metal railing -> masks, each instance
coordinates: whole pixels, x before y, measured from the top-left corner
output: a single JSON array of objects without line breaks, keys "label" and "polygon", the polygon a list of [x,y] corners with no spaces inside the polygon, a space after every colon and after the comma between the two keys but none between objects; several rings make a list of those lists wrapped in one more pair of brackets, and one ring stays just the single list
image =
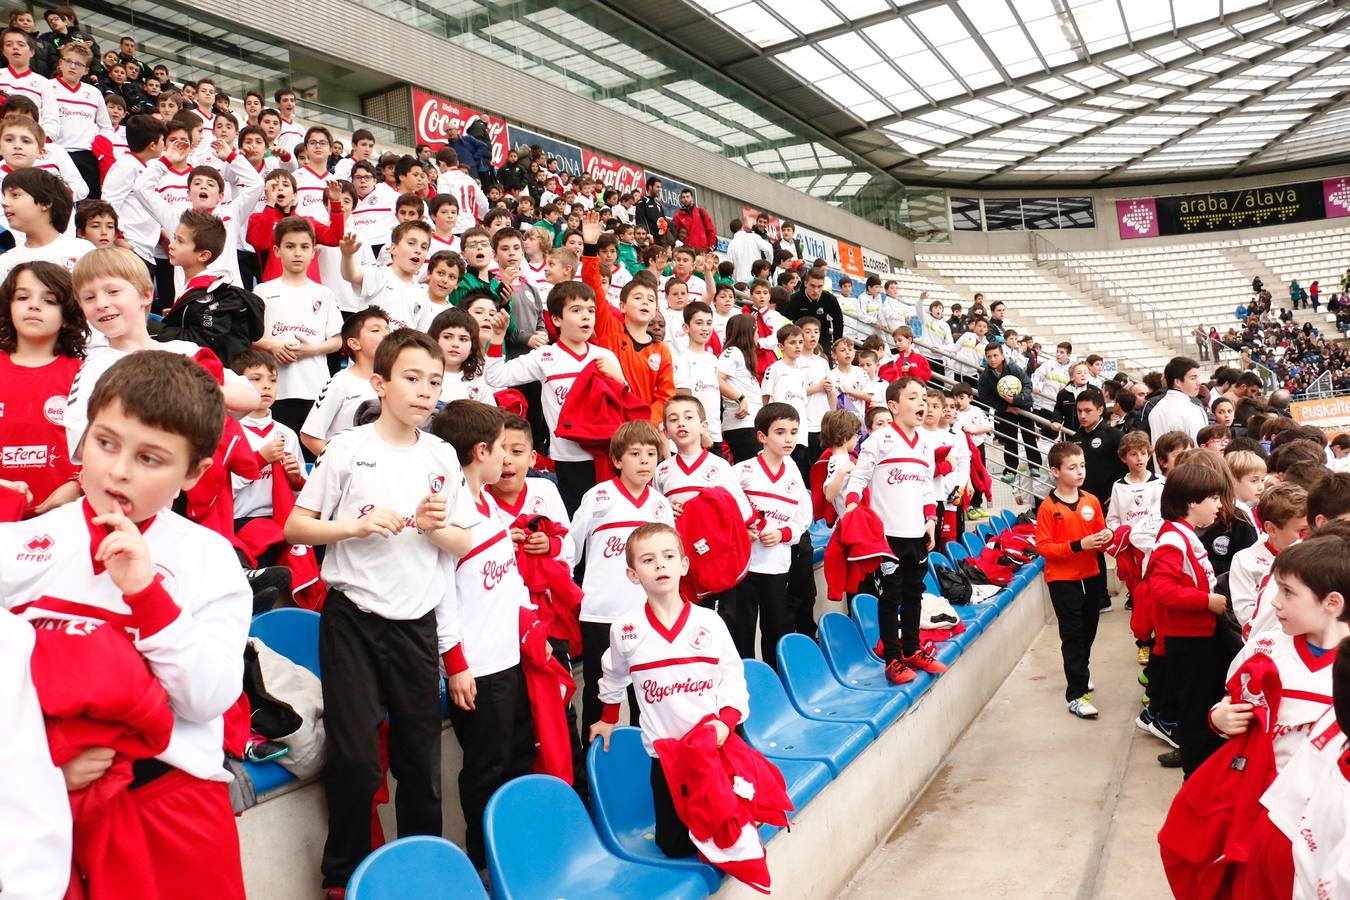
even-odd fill
[{"label": "metal railing", "polygon": [[414,146],[410,129],[357,113],[319,103],[312,100],[301,99],[297,101],[297,118],[313,124],[320,124],[333,129],[350,133],[359,129],[369,130],[374,135],[377,145],[386,150],[391,150],[396,147],[410,149]]}]

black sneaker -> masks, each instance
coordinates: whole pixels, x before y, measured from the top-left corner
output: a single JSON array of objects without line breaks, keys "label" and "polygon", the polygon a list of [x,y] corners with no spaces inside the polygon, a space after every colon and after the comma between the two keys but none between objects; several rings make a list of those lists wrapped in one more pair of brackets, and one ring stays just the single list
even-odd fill
[{"label": "black sneaker", "polygon": [[246,577],[255,596],[269,588],[274,589],[280,596],[291,597],[292,575],[290,570],[283,566],[271,566],[263,568],[245,570]]},{"label": "black sneaker", "polygon": [[1161,754],[1157,758],[1158,762],[1165,768],[1180,768],[1183,764],[1181,755],[1179,749],[1174,749]]},{"label": "black sneaker", "polygon": [[1109,593],[1101,602],[1099,606],[1099,612],[1109,612],[1114,608]]},{"label": "black sneaker", "polygon": [[1167,723],[1156,717],[1151,717],[1144,730],[1171,746],[1175,750],[1179,751],[1178,734],[1178,723]]},{"label": "black sneaker", "polygon": [[1134,607],[1133,602],[1132,596],[1126,598],[1124,605],[1124,609],[1128,611],[1132,611]]}]

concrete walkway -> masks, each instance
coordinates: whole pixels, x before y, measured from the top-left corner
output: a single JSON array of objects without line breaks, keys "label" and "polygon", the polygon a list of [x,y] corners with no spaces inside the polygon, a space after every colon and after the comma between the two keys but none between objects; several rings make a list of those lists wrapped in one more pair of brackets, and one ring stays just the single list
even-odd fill
[{"label": "concrete walkway", "polygon": [[1044,629],[1016,669],[953,750],[924,793],[841,895],[848,900],[871,898],[963,898],[1161,900],[1170,896],[1159,859],[1155,836],[1181,779],[1179,769],[1165,770],[1155,760],[1167,745],[1134,727],[1141,692],[1128,616],[1118,607],[1103,617],[1094,652],[1095,701],[1102,713],[1096,721],[1081,721],[1066,712],[1058,635],[1053,621]]}]

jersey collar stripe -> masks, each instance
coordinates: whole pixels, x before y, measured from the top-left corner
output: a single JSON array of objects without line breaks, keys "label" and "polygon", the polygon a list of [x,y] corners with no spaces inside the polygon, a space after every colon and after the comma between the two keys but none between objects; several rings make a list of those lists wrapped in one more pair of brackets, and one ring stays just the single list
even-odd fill
[{"label": "jersey collar stripe", "polygon": [[782,462],[777,473],[771,472],[767,464],[763,455],[756,455],[756,460],[764,473],[770,481],[775,483],[782,477],[786,470],[787,465],[786,461]]},{"label": "jersey collar stripe", "polygon": [[910,463],[919,465],[925,468],[929,468],[929,464],[924,460],[916,458],[900,457],[890,457],[880,461],[877,465],[895,464]]},{"label": "jersey collar stripe", "polygon": [[620,478],[612,481],[616,490],[635,507],[640,507],[646,503],[650,493],[650,485],[644,486],[642,493],[635,498],[627,489]]},{"label": "jersey collar stripe", "polygon": [[[644,611],[649,623],[656,632],[669,643],[673,643],[674,639],[678,636],[690,617],[691,604],[686,602],[682,605],[680,613],[670,629],[666,628],[655,615],[650,604],[644,604]],[[701,660],[707,658],[692,658],[683,661]],[[664,664],[670,664],[674,661],[668,660]],[[630,670],[636,670],[639,666],[634,666]]]},{"label": "jersey collar stripe", "polygon": [[[87,499],[81,501],[83,514],[90,536],[90,559],[94,574],[101,574],[105,569],[104,564],[96,560],[95,556],[102,542],[109,533],[103,526],[95,524],[93,520],[97,515]],[[155,521],[155,516],[152,516],[137,526],[139,530],[143,535]]]},{"label": "jersey collar stripe", "polygon": [[675,458],[677,464],[681,470],[687,475],[694,474],[703,464],[708,456],[708,451],[704,449],[691,465],[686,465],[683,458],[677,454]]},{"label": "jersey collar stripe", "polygon": [[508,532],[503,529],[487,540],[472,549],[461,558],[456,565],[456,569],[460,568],[473,557],[495,545],[508,536]]},{"label": "jersey collar stripe", "polygon": [[718,665],[718,660],[714,657],[684,657],[668,659],[656,660],[650,662],[637,664],[630,667],[629,671],[633,672],[680,665],[701,664]]},{"label": "jersey collar stripe", "polygon": [[526,484],[522,489],[514,504],[509,504],[502,498],[498,496],[490,485],[487,490],[492,494],[494,500],[498,507],[504,512],[514,517],[520,514],[528,498],[528,487]]},{"label": "jersey collar stripe", "polygon": [[621,528],[636,528],[650,523],[646,521],[620,521],[618,522],[610,522],[598,525],[593,531],[597,533],[603,530]]},{"label": "jersey collar stripe", "polygon": [[782,495],[769,492],[751,490],[747,489],[743,492],[748,496],[762,497],[787,503],[795,503],[796,501],[789,497]]},{"label": "jersey collar stripe", "polygon": [[[1319,671],[1331,665],[1335,660],[1337,653],[1337,648],[1330,648],[1319,657],[1315,657],[1309,649],[1306,636],[1300,634],[1294,638],[1294,644],[1300,658],[1310,671]],[[1290,691],[1285,691],[1285,697],[1296,692]]]},{"label": "jersey collar stripe", "polygon": [[560,339],[555,346],[579,362],[586,359],[590,351],[589,344],[586,350],[578,354],[565,345]]}]

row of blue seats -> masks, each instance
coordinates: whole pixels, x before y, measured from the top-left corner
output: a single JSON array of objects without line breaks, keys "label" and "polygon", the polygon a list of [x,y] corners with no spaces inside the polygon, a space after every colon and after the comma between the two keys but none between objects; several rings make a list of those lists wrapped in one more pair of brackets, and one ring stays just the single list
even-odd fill
[{"label": "row of blue seats", "polygon": [[[495,794],[485,814],[490,876],[496,897],[696,897],[718,890],[723,876],[697,859],[670,860],[654,844],[654,812],[647,782],[650,762],[642,747],[639,729],[617,729],[607,753],[592,745],[587,759],[592,801],[592,820],[571,787],[548,776],[530,776],[508,783]],[[781,768],[798,812],[933,685],[935,678],[922,672],[914,682],[898,687],[888,684],[875,649],[880,633],[875,596],[854,596],[851,617],[829,612],[819,621],[819,644],[800,634],[786,635],[778,645],[778,673],[756,660],[745,661],[752,714],[744,724],[747,740]],[[469,862],[455,846],[436,837],[399,840],[371,855],[358,870],[349,888],[352,900],[415,897],[485,897]],[[280,652],[317,673],[317,614],[296,610],[265,612],[254,621],[254,633]],[[957,607],[966,632],[940,644],[938,657],[950,666],[1041,569],[1039,562],[1024,567],[1009,586],[986,604]],[[934,567],[951,567],[952,558],[935,552],[930,558]],[[537,817],[540,807],[551,810],[547,821]],[[765,840],[776,830],[765,825]]]}]

